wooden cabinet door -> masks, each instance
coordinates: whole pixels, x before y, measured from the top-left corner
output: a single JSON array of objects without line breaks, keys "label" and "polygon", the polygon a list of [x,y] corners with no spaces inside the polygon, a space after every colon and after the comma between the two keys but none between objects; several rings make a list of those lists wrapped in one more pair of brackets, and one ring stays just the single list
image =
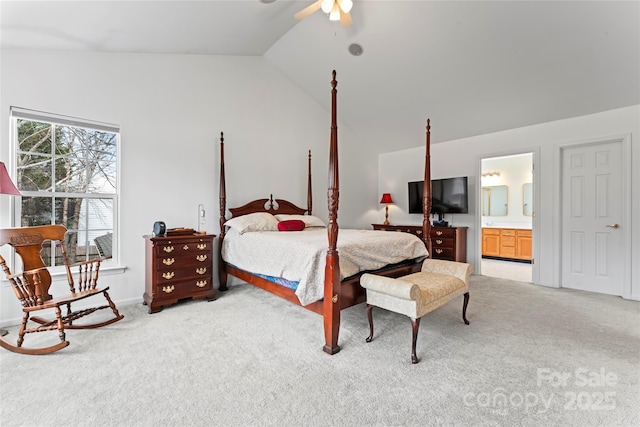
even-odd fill
[{"label": "wooden cabinet door", "polygon": [[483,238],[482,243],[482,255],[489,256],[500,256],[500,233],[499,229],[482,229],[482,234]]},{"label": "wooden cabinet door", "polygon": [[520,259],[525,259],[529,260],[532,259],[532,234],[531,230],[517,230],[516,251],[516,257]]}]

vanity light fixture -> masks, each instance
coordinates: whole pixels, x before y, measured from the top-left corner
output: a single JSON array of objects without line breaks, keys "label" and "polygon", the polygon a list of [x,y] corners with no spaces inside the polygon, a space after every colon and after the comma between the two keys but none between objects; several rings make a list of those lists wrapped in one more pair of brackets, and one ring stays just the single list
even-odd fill
[{"label": "vanity light fixture", "polygon": [[489,172],[484,172],[481,174],[483,178],[484,177],[488,177],[495,176],[499,177],[500,176],[500,172],[496,171],[487,171]]}]

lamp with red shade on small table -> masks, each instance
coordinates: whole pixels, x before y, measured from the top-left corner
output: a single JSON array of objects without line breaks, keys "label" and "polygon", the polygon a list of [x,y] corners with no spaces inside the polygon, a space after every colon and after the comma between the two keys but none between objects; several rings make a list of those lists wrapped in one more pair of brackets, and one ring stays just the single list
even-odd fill
[{"label": "lamp with red shade on small table", "polygon": [[383,193],[382,197],[380,201],[381,204],[385,204],[385,220],[383,224],[385,225],[389,225],[390,224],[388,218],[388,210],[389,204],[393,204],[393,201],[391,196],[390,193]]}]

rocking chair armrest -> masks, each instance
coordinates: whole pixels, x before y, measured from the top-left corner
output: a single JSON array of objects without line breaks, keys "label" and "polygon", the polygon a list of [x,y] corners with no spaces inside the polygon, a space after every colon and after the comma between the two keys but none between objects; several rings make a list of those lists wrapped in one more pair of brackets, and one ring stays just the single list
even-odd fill
[{"label": "rocking chair armrest", "polygon": [[[36,295],[42,295],[46,294],[45,290],[42,288],[40,276],[40,271],[48,271],[47,267],[42,267],[33,269],[20,272],[13,274],[7,274],[6,278],[10,281],[18,279],[20,281],[24,278],[30,284],[34,286],[37,290]],[[30,279],[35,276],[37,276],[36,280]]]},{"label": "rocking chair armrest", "polygon": [[38,268],[15,273],[13,274],[7,274],[6,277],[7,279],[11,279],[19,277],[27,276],[36,274],[40,274],[38,273],[43,270],[48,270],[47,267],[42,267]]}]

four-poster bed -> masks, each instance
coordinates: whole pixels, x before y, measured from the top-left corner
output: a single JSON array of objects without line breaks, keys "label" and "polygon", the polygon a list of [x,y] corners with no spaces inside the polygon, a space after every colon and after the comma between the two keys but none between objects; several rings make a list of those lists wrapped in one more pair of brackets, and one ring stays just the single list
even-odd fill
[{"label": "four-poster bed", "polygon": [[[227,220],[224,148],[224,134],[220,138],[220,182],[219,195],[220,217],[220,291],[227,290],[227,276],[231,275],[317,313],[323,315],[325,342],[323,349],[327,354],[336,354],[340,349],[338,342],[341,310],[365,301],[367,295],[359,283],[360,276],[367,272],[394,278],[420,271],[422,261],[431,252],[424,249],[431,248],[429,215],[431,204],[431,185],[425,185],[423,196],[423,240],[407,233],[392,233],[370,230],[342,230],[339,239],[338,214],[339,192],[337,120],[336,107],[337,93],[336,72],[332,72],[331,132],[330,141],[328,198],[328,225],[320,230],[296,231],[302,239],[320,232],[323,236],[324,274],[321,261],[312,264],[319,266],[320,294],[310,300],[301,297],[295,288],[284,286],[276,282],[274,278],[229,261],[232,256],[232,237],[237,240],[250,238],[261,239],[266,232],[277,241],[294,234],[263,231],[270,228],[261,228],[255,233],[238,232],[236,227],[228,227],[232,222],[240,218],[258,217],[269,221],[270,214],[279,216],[290,215],[297,218],[313,218],[312,213],[311,169],[311,152],[309,152],[308,168],[307,208],[302,208],[286,200],[272,198],[255,200],[237,208],[229,208],[232,217]],[[391,248],[398,253],[384,255],[385,262],[381,264],[381,253],[375,252],[371,258],[376,258],[377,264],[366,264],[371,260],[359,260],[360,250],[365,245],[361,241],[356,252],[346,242],[352,239],[354,232],[363,236],[367,233],[374,241],[380,241],[382,246]],[[427,120],[425,170],[425,183],[430,183],[430,124]],[[273,265],[284,258],[278,248],[285,252],[289,241],[279,248],[274,241],[273,252],[279,260],[272,260]],[[244,260],[254,260],[262,257],[251,254]],[[364,253],[362,258],[367,258],[372,254]],[[385,249],[376,248],[372,251],[380,251]],[[340,259],[341,253],[346,260]]]}]

